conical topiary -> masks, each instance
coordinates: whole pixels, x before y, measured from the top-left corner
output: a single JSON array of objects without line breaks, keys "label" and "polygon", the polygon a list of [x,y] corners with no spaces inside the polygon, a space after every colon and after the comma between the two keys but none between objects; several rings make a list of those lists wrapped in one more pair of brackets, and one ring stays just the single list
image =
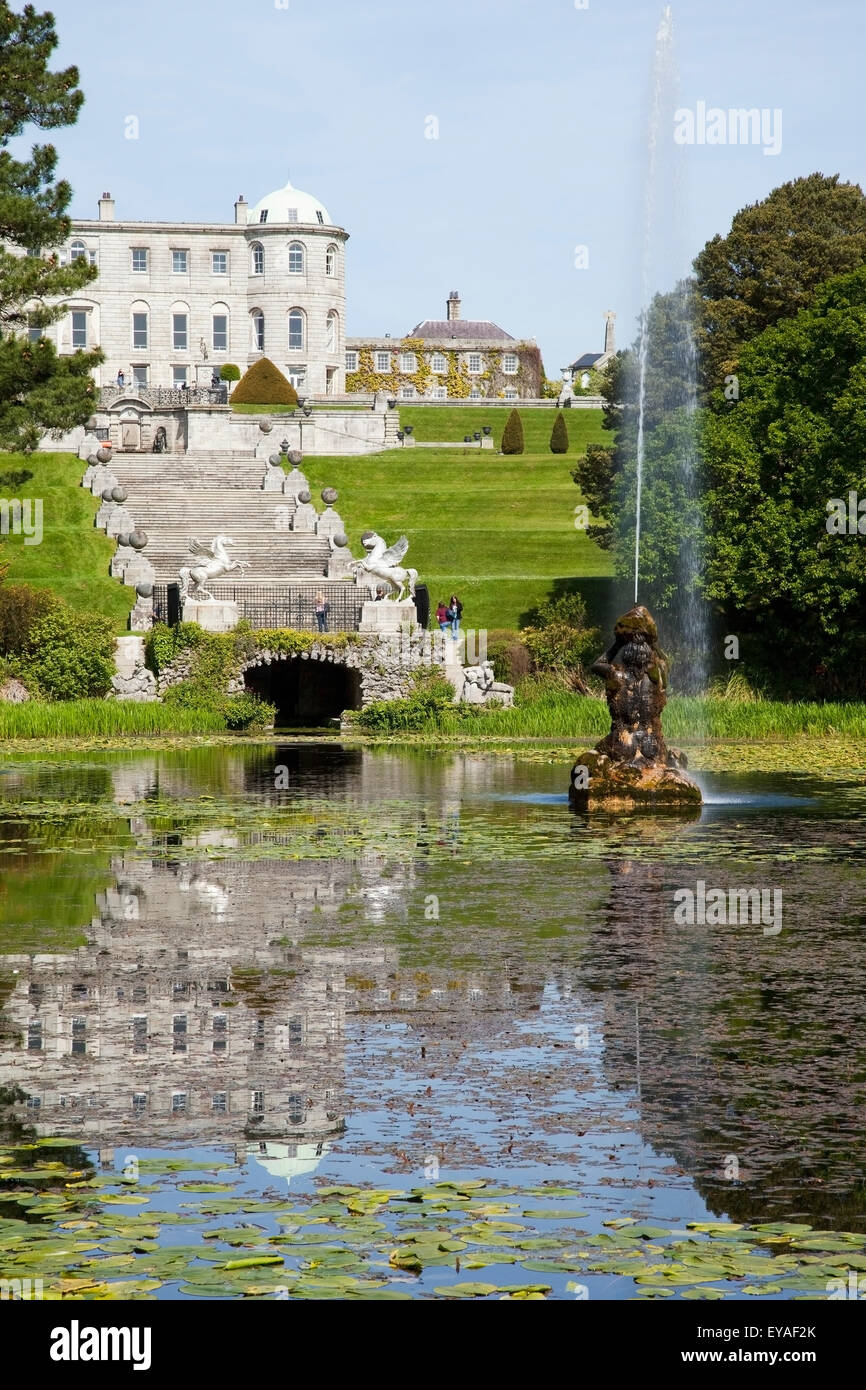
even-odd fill
[{"label": "conical topiary", "polygon": [[259,359],[248,368],[232,392],[232,404],[252,404],[268,406],[279,406],[298,407],[298,396],[293,386],[277,367],[268,359],[263,357]]},{"label": "conical topiary", "polygon": [[515,408],[510,413],[503,432],[501,444],[501,453],[511,455],[518,455],[524,453],[524,438],[522,422],[519,413]]},{"label": "conical topiary", "polygon": [[564,454],[568,452],[569,441],[566,423],[562,411],[558,411],[553,426],[550,439],[550,451],[554,454]]}]

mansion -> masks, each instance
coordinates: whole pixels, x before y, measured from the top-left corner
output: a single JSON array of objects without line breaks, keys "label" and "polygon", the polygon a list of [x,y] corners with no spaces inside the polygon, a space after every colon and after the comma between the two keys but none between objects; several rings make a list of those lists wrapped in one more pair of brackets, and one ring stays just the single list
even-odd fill
[{"label": "mansion", "polygon": [[98,219],[73,221],[73,231],[61,255],[71,259],[85,257],[99,269],[98,277],[68,301],[69,313],[47,330],[62,353],[101,346],[106,358],[96,375],[99,386],[112,385],[122,370],[127,385],[141,387],[209,386],[224,364],[232,363],[243,371],[259,357],[270,357],[301,393],[324,395],[344,392],[346,230],[334,224],[321,201],[287,184],[250,207],[241,195],[234,205],[234,222],[201,224],[117,220],[114,199],[106,192],[99,201]]},{"label": "mansion", "polygon": [[335,223],[320,200],[288,184],[251,205],[239,196],[231,223],[153,222],[118,219],[113,197],[103,192],[95,219],[75,220],[60,259],[85,258],[99,270],[97,278],[68,299],[68,314],[45,330],[62,354],[101,347],[106,359],[95,373],[99,387],[115,386],[122,371],[126,389],[210,387],[224,365],[233,364],[243,372],[260,357],[269,357],[301,394],[316,397],[382,393],[400,399],[525,399],[541,396],[543,384],[542,356],[534,340],[519,340],[490,321],[463,319],[457,291],[448,294],[444,319],[423,319],[404,337],[346,338],[345,229]]}]

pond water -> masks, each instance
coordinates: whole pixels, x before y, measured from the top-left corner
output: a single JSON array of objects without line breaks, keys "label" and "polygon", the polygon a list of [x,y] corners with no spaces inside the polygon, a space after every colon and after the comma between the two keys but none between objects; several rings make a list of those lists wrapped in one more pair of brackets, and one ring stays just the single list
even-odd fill
[{"label": "pond water", "polygon": [[546,1297],[827,1297],[832,1280],[866,1268],[866,856],[864,775],[706,775],[700,815],[579,816],[568,809],[568,756],[356,749],[328,742],[6,758],[0,780],[0,1278],[39,1277],[57,1296],[182,1297]]}]

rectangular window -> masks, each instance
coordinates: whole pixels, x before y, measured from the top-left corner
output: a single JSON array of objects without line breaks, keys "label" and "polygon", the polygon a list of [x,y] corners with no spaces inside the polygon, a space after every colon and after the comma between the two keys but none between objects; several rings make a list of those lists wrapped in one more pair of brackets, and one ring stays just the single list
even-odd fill
[{"label": "rectangular window", "polygon": [[227,1047],[227,1018],[223,1015],[215,1015],[213,1018],[213,1040],[212,1049],[214,1053],[225,1052]]},{"label": "rectangular window", "polygon": [[264,1100],[264,1094],[263,1090],[255,1090],[251,1092],[250,1105],[250,1109],[253,1114],[264,1114],[265,1107]]},{"label": "rectangular window", "polygon": [[188,316],[184,313],[175,313],[172,317],[173,349],[176,351],[186,351],[188,348]]},{"label": "rectangular window", "polygon": [[289,1113],[289,1122],[294,1126],[299,1126],[304,1122],[305,1114],[305,1109],[303,1097],[298,1094],[290,1094],[288,1099]]},{"label": "rectangular window", "polygon": [[146,312],[138,312],[133,314],[132,318],[133,322],[132,345],[134,349],[146,349],[148,346],[148,316]]},{"label": "rectangular window", "polygon": [[358,370],[358,353],[355,351],[347,351],[345,355],[345,368],[347,372],[354,372]]},{"label": "rectangular window", "polygon": [[448,368],[447,360],[444,354],[437,352],[432,355],[431,362],[431,367],[432,371],[438,374],[443,374],[447,372]]},{"label": "rectangular window", "polygon": [[147,1093],[133,1093],[132,1100],[132,1108],[134,1114],[143,1114],[147,1107]]},{"label": "rectangular window", "polygon": [[381,351],[377,351],[375,355],[376,363],[376,369],[377,373],[386,373],[390,371],[391,367],[391,357],[390,352]]},{"label": "rectangular window", "polygon": [[43,1046],[42,1022],[38,1020],[31,1020],[28,1025],[27,1046],[28,1051],[41,1051]]},{"label": "rectangular window", "polygon": [[504,373],[512,375],[517,373],[519,365],[519,360],[517,354],[511,353],[504,353],[502,360],[502,369]]},{"label": "rectangular window", "polygon": [[31,343],[37,343],[43,335],[43,329],[38,325],[31,323],[28,328],[28,338]]},{"label": "rectangular window", "polygon": [[74,350],[85,350],[87,346],[87,312],[80,311],[72,311],[71,318],[72,328],[71,341]]},{"label": "rectangular window", "polygon": [[287,222],[292,223],[299,223],[298,208],[289,208],[287,211]]},{"label": "rectangular window", "polygon": [[148,270],[148,252],[147,248],[133,248],[131,252],[132,260],[132,271],[135,273],[146,273]]},{"label": "rectangular window", "polygon": [[[172,367],[172,384],[175,389],[181,389],[188,384],[188,368],[184,365],[176,365]],[[175,988],[175,994],[179,991],[176,983]]]},{"label": "rectangular window", "polygon": [[297,1049],[303,1047],[303,1023],[301,1019],[289,1019],[288,1028],[288,1035],[289,1047]]},{"label": "rectangular window", "polygon": [[262,1018],[257,1018],[254,1025],[253,1048],[253,1052],[260,1052],[264,1050],[265,1042],[265,1020]]},{"label": "rectangular window", "polygon": [[133,375],[133,385],[137,388],[144,388],[148,387],[149,371],[148,365],[133,365],[132,369]]},{"label": "rectangular window", "polygon": [[473,399],[477,399],[481,398],[482,393],[479,387],[473,386],[470,390],[469,396]]},{"label": "rectangular window", "polygon": [[71,988],[71,998],[74,1000],[82,1000],[88,998],[88,986],[82,982],[74,982]]},{"label": "rectangular window", "polygon": [[173,1017],[173,1053],[185,1053],[187,1050],[187,1019],[186,1015],[177,1015]]},{"label": "rectangular window", "polygon": [[482,359],[480,353],[468,353],[468,371],[471,373],[480,373],[482,369]]},{"label": "rectangular window", "polygon": [[519,398],[519,394],[517,390],[513,388],[509,388],[505,390],[504,397],[509,400],[515,400]]},{"label": "rectangular window", "polygon": [[132,988],[132,999],[133,1003],[145,1003],[147,1000],[147,990],[146,986],[137,985]]},{"label": "rectangular window", "polygon": [[290,350],[303,350],[304,344],[304,322],[301,314],[290,314],[288,322],[289,332],[288,346]]},{"label": "rectangular window", "polygon": [[416,394],[414,386],[403,386],[400,390],[400,397],[403,399],[414,399]]},{"label": "rectangular window", "polygon": [[228,979],[217,979],[215,980],[208,980],[207,985],[208,992],[228,993]]},{"label": "rectangular window", "polygon": [[27,1099],[27,1109],[33,1111],[38,1111],[41,1107],[41,1098],[30,1095]]},{"label": "rectangular window", "polygon": [[217,275],[228,275],[228,253],[224,251],[212,252],[212,272]]},{"label": "rectangular window", "polygon": [[224,352],[228,350],[228,316],[223,314],[214,314],[213,319],[212,344],[214,352]]},{"label": "rectangular window", "polygon": [[260,223],[266,223],[268,216],[268,209],[263,209],[260,213]]},{"label": "rectangular window", "polygon": [[324,225],[324,218],[323,214],[321,210],[317,210],[316,214],[318,223]]},{"label": "rectangular window", "polygon": [[225,1113],[227,1109],[227,1097],[225,1092],[218,1092],[213,1094],[212,1099],[212,1111],[219,1113]]},{"label": "rectangular window", "polygon": [[188,250],[172,250],[172,271],[176,274],[186,274],[188,271]]},{"label": "rectangular window", "polygon": [[86,1051],[86,1019],[82,1018],[74,1018],[72,1021],[72,1045],[71,1049],[73,1055],[83,1055]]},{"label": "rectangular window", "polygon": [[444,400],[448,398],[448,391],[446,386],[438,386],[433,388],[432,397],[433,399]]},{"label": "rectangular window", "polygon": [[187,1106],[187,1093],[184,1092],[172,1093],[172,1104],[171,1108],[173,1113],[182,1113],[186,1112]]},{"label": "rectangular window", "polygon": [[414,373],[417,369],[417,362],[415,353],[411,352],[405,352],[400,354],[400,370],[404,373]]},{"label": "rectangular window", "polygon": [[132,1029],[132,1051],[134,1055],[146,1055],[148,1048],[147,1016],[133,1016],[131,1021]]}]

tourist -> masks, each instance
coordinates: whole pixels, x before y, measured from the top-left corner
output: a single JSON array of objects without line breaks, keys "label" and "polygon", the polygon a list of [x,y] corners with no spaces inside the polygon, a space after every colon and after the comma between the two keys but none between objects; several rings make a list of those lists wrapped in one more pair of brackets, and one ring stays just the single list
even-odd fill
[{"label": "tourist", "polygon": [[328,632],[328,621],[329,605],[323,593],[319,591],[316,596],[315,603],[315,613],[318,630],[320,632]]},{"label": "tourist", "polygon": [[436,610],[436,618],[440,628],[443,633],[448,630],[450,624],[450,620],[448,616],[448,611],[443,601],[440,600]]},{"label": "tourist", "polygon": [[452,637],[457,642],[463,606],[456,594],[452,594],[447,611],[451,623]]},{"label": "tourist", "polygon": [[125,374],[123,370],[119,369],[117,374],[116,383],[119,389],[125,387]]}]

